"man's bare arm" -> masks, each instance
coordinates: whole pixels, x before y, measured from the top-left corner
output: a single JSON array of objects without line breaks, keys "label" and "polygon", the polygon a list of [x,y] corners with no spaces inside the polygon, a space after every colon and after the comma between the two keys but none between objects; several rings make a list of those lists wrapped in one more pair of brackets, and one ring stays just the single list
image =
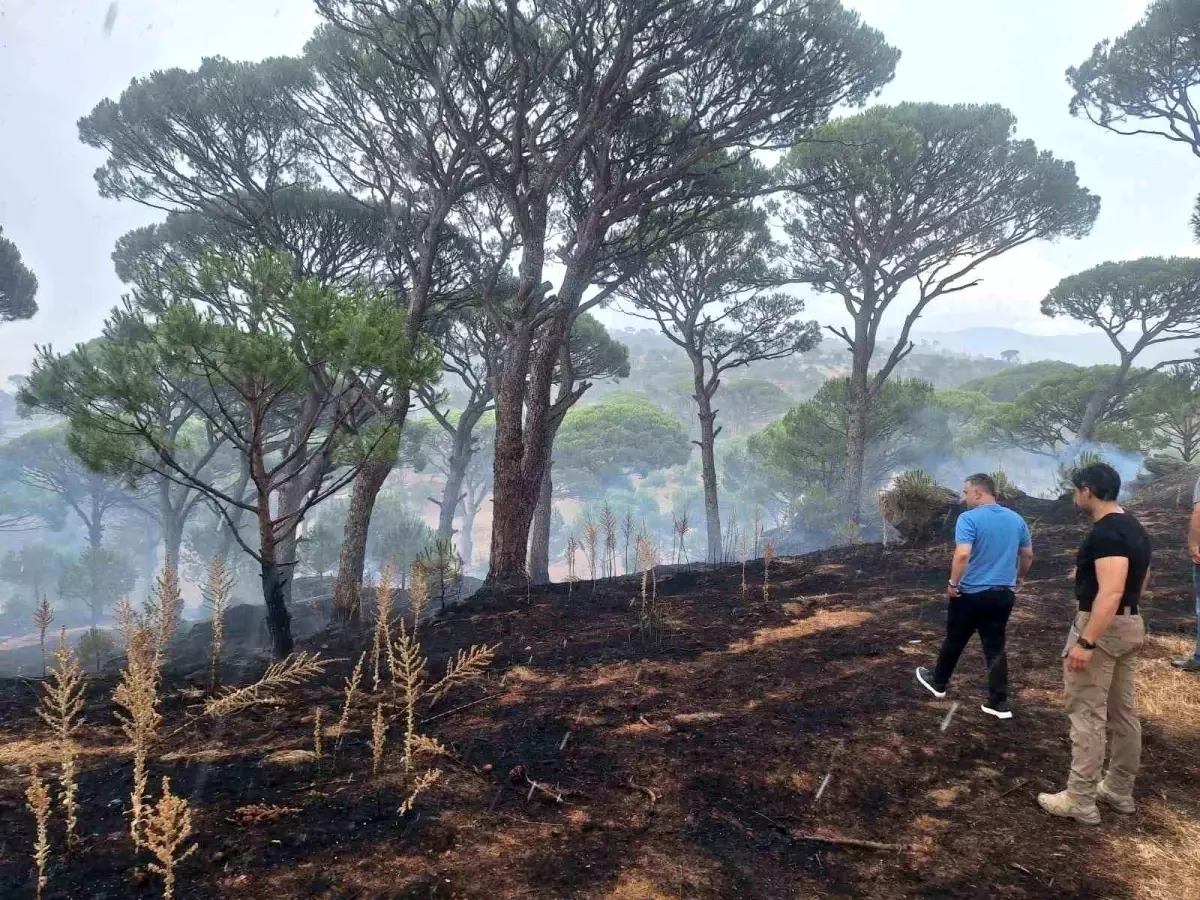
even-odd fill
[{"label": "man's bare arm", "polygon": [[1034,556],[1031,545],[1020,548],[1018,564],[1018,582],[1023,581],[1034,561]]},{"label": "man's bare arm", "polygon": [[950,582],[956,586],[960,583],[967,570],[971,553],[972,544],[956,544],[952,562],[950,576]]},{"label": "man's bare arm", "polygon": [[1098,593],[1093,603],[1091,614],[1082,636],[1088,641],[1094,644],[1110,625],[1118,610],[1123,596],[1129,569],[1129,558],[1121,556],[1113,556],[1096,559],[1096,570],[1099,587]]},{"label": "man's bare arm", "polygon": [[1200,564],[1200,504],[1194,504],[1189,526],[1188,537],[1188,548],[1190,557],[1194,563]]}]

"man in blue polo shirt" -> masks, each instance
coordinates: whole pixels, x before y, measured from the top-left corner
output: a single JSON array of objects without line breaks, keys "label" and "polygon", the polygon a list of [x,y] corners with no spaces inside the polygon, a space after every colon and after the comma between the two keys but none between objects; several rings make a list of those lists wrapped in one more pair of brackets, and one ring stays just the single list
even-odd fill
[{"label": "man in blue polo shirt", "polygon": [[1029,530],[1021,516],[997,503],[995,483],[989,475],[980,473],[967,478],[963,489],[964,502],[968,509],[957,519],[955,539],[956,543],[947,592],[949,603],[946,635],[934,670],[923,667],[917,669],[917,681],[936,697],[943,698],[960,655],[973,634],[978,631],[986,660],[989,685],[989,700],[981,707],[983,712],[1001,719],[1013,718],[1008,703],[1008,670],[1005,649],[1007,624],[1015,603],[1015,592],[1034,561]]}]

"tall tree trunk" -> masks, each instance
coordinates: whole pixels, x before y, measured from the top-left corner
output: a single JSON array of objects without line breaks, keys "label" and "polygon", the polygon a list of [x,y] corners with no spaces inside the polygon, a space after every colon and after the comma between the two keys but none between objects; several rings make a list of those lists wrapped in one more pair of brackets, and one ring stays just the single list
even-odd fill
[{"label": "tall tree trunk", "polygon": [[712,410],[711,397],[719,383],[706,390],[701,369],[695,379],[696,391],[694,397],[697,404],[700,429],[699,445],[701,453],[703,486],[707,533],[707,563],[716,564],[721,561],[722,544],[715,451],[715,439],[718,431],[715,427],[716,412]]},{"label": "tall tree trunk", "polygon": [[333,617],[335,622],[349,625],[358,624],[361,614],[361,587],[369,525],[378,493],[392,469],[391,460],[368,460],[360,470],[355,481],[350,505],[346,518],[333,597]]},{"label": "tall tree trunk", "polygon": [[856,352],[850,379],[850,392],[846,439],[846,453],[841,514],[845,522],[860,524],[862,516],[861,503],[863,488],[869,408],[868,375],[867,369],[868,359],[864,354]]},{"label": "tall tree trunk", "polygon": [[[347,624],[356,620],[365,562],[366,546],[373,509],[379,492],[394,466],[394,461],[390,458],[383,460],[367,459],[355,480],[350,507],[345,522],[338,569],[334,589],[334,619]],[[398,441],[404,426],[410,399],[409,392],[397,390],[391,427],[395,429]]]},{"label": "tall tree trunk", "polygon": [[473,534],[474,524],[479,506],[468,491],[468,495],[464,500],[464,511],[459,533],[460,537],[459,552],[467,569],[471,567],[474,547]]},{"label": "tall tree trunk", "polygon": [[437,538],[441,540],[451,540],[455,534],[453,523],[459,505],[464,499],[463,486],[467,468],[471,460],[471,455],[469,452],[464,458],[457,454],[451,457],[439,507]]},{"label": "tall tree trunk", "polygon": [[163,531],[164,553],[164,563],[168,565],[173,569],[178,569],[183,535],[184,523],[178,515],[164,525]]},{"label": "tall tree trunk", "polygon": [[548,461],[545,467],[531,529],[531,541],[529,555],[529,564],[532,583],[540,585],[551,582],[548,569],[550,556],[549,548],[553,502],[552,467],[552,461]]},{"label": "tall tree trunk", "polygon": [[[529,422],[525,421],[526,393],[534,394],[529,375],[533,340],[531,323],[518,323],[506,343],[496,399],[496,435],[494,457],[494,511],[487,582],[511,587],[524,582],[530,527],[541,484],[541,461],[536,465],[537,479],[532,481],[526,473],[534,462],[527,457],[536,451],[540,457],[541,435],[533,422],[535,409],[530,410]],[[546,404],[549,399],[547,385]],[[540,418],[544,420],[544,408]]]},{"label": "tall tree trunk", "polygon": [[267,614],[267,624],[271,639],[273,655],[277,659],[282,659],[291,653],[294,646],[290,626],[290,611],[292,574],[293,566],[278,564],[264,557],[261,566],[261,575],[263,595]]},{"label": "tall tree trunk", "polygon": [[1131,360],[1123,360],[1114,377],[1105,385],[1093,393],[1085,409],[1076,438],[1080,442],[1090,442],[1094,440],[1095,431],[1105,408],[1125,387],[1125,380],[1131,364]]}]

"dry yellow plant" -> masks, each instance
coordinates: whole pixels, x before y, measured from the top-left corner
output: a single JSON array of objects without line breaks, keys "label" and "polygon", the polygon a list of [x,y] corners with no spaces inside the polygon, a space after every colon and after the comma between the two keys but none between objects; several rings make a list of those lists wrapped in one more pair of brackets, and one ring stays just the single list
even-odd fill
[{"label": "dry yellow plant", "polygon": [[604,568],[608,577],[614,577],[616,572],[617,528],[618,528],[616,516],[607,500],[603,505],[601,512],[601,525],[603,532],[604,544]]},{"label": "dry yellow plant", "polygon": [[212,616],[212,627],[210,657],[210,693],[215,691],[219,684],[219,670],[224,634],[224,616],[231,595],[233,583],[232,579],[228,574],[223,559],[215,555],[208,565],[205,582],[202,588],[202,594],[205,604]]},{"label": "dry yellow plant", "polygon": [[217,719],[265,702],[280,702],[275,692],[284,687],[293,687],[324,673],[333,660],[322,659],[319,654],[302,651],[270,665],[262,677],[253,684],[227,692],[221,696],[208,700],[204,705],[204,713]]},{"label": "dry yellow plant", "polygon": [[[412,618],[412,632],[415,639],[419,631],[421,617],[429,599],[429,568],[426,562],[420,559],[416,559],[411,563],[410,592],[410,606]],[[393,672],[393,681],[395,678],[395,672]]]},{"label": "dry yellow plant", "polygon": [[384,755],[386,740],[387,725],[384,716],[382,703],[377,703],[375,714],[372,723],[372,740],[371,744],[372,754],[372,775],[378,775]]},{"label": "dry yellow plant", "polygon": [[46,868],[49,858],[49,849],[48,826],[51,808],[50,794],[45,784],[40,777],[35,765],[31,770],[31,782],[25,793],[28,808],[35,818],[37,831],[34,849],[34,858],[37,871],[36,894],[37,900],[41,898],[47,881]]},{"label": "dry yellow plant", "polygon": [[156,578],[151,599],[147,601],[145,608],[145,616],[148,625],[154,629],[155,642],[154,651],[154,667],[156,674],[160,672],[165,659],[166,649],[180,623],[183,609],[183,598],[176,571],[169,557]]},{"label": "dry yellow plant", "polygon": [[162,784],[162,795],[147,817],[145,832],[145,846],[154,856],[157,862],[149,864],[149,869],[164,878],[164,900],[173,900],[177,867],[198,849],[194,844],[184,850],[184,846],[191,834],[191,813],[187,799],[171,794],[168,778],[164,777]]},{"label": "dry yellow plant", "polygon": [[48,598],[44,594],[33,611],[33,622],[39,633],[42,663],[42,678],[46,677],[46,636],[49,625],[54,621],[55,615],[48,602]]},{"label": "dry yellow plant", "polygon": [[591,580],[595,581],[596,577],[597,549],[597,544],[599,537],[598,525],[588,517],[583,521],[584,547],[589,567],[589,575]]},{"label": "dry yellow plant", "polygon": [[381,666],[385,657],[392,670],[391,677],[395,680],[394,661],[391,646],[390,632],[392,613],[392,595],[394,586],[395,574],[393,566],[388,563],[381,573],[379,583],[375,593],[376,599],[376,610],[372,641],[371,658],[374,691],[378,691],[381,683]]},{"label": "dry yellow plant", "polygon": [[128,596],[122,596],[116,602],[114,609],[114,614],[115,629],[119,636],[122,649],[127,649],[134,628],[140,620]]},{"label": "dry yellow plant", "polygon": [[313,738],[314,748],[314,754],[319,768],[323,755],[323,709],[320,707],[316,707],[313,714],[314,724]]},{"label": "dry yellow plant", "polygon": [[402,816],[411,810],[417,798],[439,780],[442,774],[441,769],[431,769],[418,776],[409,795],[398,809],[398,815]]},{"label": "dry yellow plant", "polygon": [[482,676],[494,659],[496,647],[473,645],[467,651],[459,650],[454,658],[448,661],[445,676],[425,692],[429,696],[436,702],[449,691],[458,685]]},{"label": "dry yellow plant", "polygon": [[398,684],[403,692],[405,719],[405,727],[403,749],[403,763],[406,772],[411,771],[413,754],[413,741],[415,734],[415,716],[416,706],[420,696],[426,661],[421,653],[419,644],[401,620],[400,625],[400,634],[395,643],[395,652],[399,665],[399,673]]},{"label": "dry yellow plant", "polygon": [[337,728],[337,734],[334,749],[334,758],[336,763],[336,756],[341,746],[348,724],[354,698],[361,682],[364,664],[366,659],[366,651],[364,651],[354,668],[351,677],[345,680],[344,699],[342,711]]},{"label": "dry yellow plant", "polygon": [[49,680],[45,682],[37,714],[50,728],[54,734],[60,767],[61,800],[66,818],[66,834],[68,847],[74,846],[77,820],[76,747],[74,736],[81,723],[84,704],[84,676],[82,666],[66,641],[66,630],[64,626],[60,633],[60,646],[54,654],[54,664],[49,673]]},{"label": "dry yellow plant", "polygon": [[576,554],[579,548],[579,543],[573,534],[568,536],[566,547],[567,576],[566,580],[568,585],[568,598],[572,595],[574,583],[579,580],[576,571]]},{"label": "dry yellow plant", "polygon": [[773,539],[767,539],[764,545],[763,552],[764,567],[763,572],[763,597],[764,601],[769,599],[770,591],[770,570],[772,561],[776,558],[776,548]]},{"label": "dry yellow plant", "polygon": [[636,553],[639,565],[642,569],[641,596],[641,604],[638,610],[638,622],[643,638],[657,643],[661,640],[663,625],[663,610],[657,594],[656,566],[658,559],[657,549],[644,533],[638,536]]},{"label": "dry yellow plant", "polygon": [[123,732],[133,747],[133,787],[131,795],[131,836],[135,847],[141,847],[149,749],[156,738],[162,718],[158,711],[156,635],[148,626],[134,624],[127,647],[126,665],[113,696],[114,703],[124,711],[115,714]]}]

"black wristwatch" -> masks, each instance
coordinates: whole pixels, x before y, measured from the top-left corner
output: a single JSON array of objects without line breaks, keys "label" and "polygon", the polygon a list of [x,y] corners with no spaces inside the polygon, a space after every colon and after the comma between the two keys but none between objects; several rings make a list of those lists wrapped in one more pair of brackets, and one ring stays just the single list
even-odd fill
[{"label": "black wristwatch", "polygon": [[1077,639],[1078,645],[1087,650],[1091,651],[1095,650],[1097,645],[1080,635]]}]

